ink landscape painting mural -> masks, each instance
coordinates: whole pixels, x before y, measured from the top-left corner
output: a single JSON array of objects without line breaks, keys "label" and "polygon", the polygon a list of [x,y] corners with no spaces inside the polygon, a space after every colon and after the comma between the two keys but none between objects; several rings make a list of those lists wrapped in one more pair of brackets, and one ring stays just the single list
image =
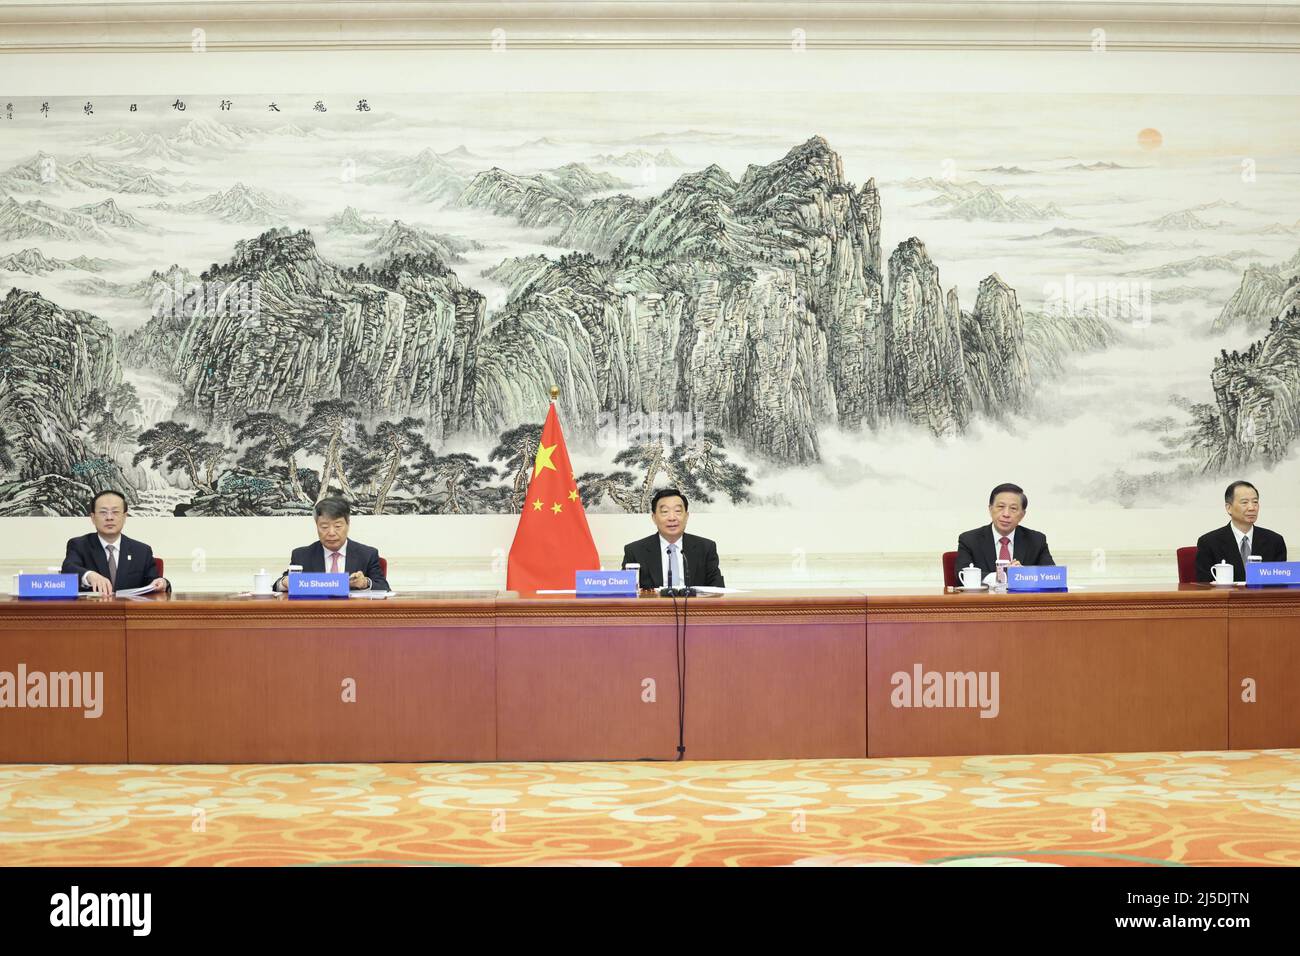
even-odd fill
[{"label": "ink landscape painting mural", "polygon": [[300,515],[330,491],[348,496],[361,514],[486,514],[518,511],[553,384],[584,502],[593,512],[642,512],[655,487],[676,483],[712,509],[815,506],[852,511],[864,501],[899,494],[946,499],[957,485],[1017,479],[1075,507],[1174,507],[1235,475],[1289,467],[1300,423],[1300,170],[1291,98],[1060,96],[784,96],[540,93],[363,99],[124,97],[13,101],[0,124],[0,516],[76,515],[96,488],[126,487],[138,513],[186,516]]}]

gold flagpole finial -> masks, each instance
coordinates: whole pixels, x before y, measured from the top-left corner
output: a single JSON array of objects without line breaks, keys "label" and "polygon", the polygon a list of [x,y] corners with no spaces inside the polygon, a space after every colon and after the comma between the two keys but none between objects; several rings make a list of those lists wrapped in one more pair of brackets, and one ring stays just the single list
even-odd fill
[{"label": "gold flagpole finial", "polygon": [[553,385],[550,389],[550,395],[553,402],[557,400],[560,394],[560,387]]}]

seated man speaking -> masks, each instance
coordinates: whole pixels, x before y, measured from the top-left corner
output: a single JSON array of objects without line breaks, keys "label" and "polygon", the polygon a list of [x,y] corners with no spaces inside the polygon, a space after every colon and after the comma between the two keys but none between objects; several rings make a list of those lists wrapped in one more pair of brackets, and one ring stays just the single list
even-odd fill
[{"label": "seated man speaking", "polygon": [[1260,504],[1258,491],[1250,482],[1238,480],[1229,485],[1225,492],[1225,509],[1230,519],[1229,524],[1202,535],[1197,542],[1196,565],[1196,578],[1198,582],[1212,582],[1212,566],[1225,561],[1234,567],[1233,581],[1245,581],[1245,563],[1253,554],[1268,562],[1288,560],[1284,538],[1279,534],[1257,525]]},{"label": "seated man speaking", "polygon": [[[379,553],[377,549],[348,538],[350,507],[346,500],[339,498],[326,498],[317,503],[314,510],[318,542],[292,550],[290,565],[300,565],[306,573],[348,573],[351,590],[391,590],[381,570]],[[288,588],[287,573],[277,580],[274,589],[285,592]]]},{"label": "seated man speaking", "polygon": [[128,507],[124,494],[107,489],[95,495],[89,504],[89,515],[96,532],[69,539],[61,572],[78,574],[80,590],[92,591],[109,598],[117,590],[129,590],[151,585],[155,591],[171,591],[169,581],[157,574],[153,553],[149,545],[127,537],[122,533],[128,514]]},{"label": "seated man speaking", "polygon": [[666,488],[655,492],[650,505],[651,517],[659,533],[625,545],[623,565],[640,564],[640,588],[646,590],[667,587],[725,587],[714,541],[685,533],[688,517],[688,501],[680,489]]},{"label": "seated man speaking", "polygon": [[963,533],[959,536],[955,566],[957,573],[972,564],[980,568],[986,584],[995,578],[997,560],[1008,560],[1011,566],[1051,566],[1055,563],[1050,553],[1045,534],[1020,526],[1027,509],[1027,496],[1019,485],[1007,483],[994,487],[989,498],[989,512],[993,523]]}]

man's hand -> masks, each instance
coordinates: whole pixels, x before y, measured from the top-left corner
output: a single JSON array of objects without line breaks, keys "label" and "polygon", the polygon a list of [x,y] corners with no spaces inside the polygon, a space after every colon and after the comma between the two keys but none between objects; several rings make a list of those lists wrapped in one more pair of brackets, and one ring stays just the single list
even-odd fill
[{"label": "man's hand", "polygon": [[371,585],[370,579],[367,578],[363,572],[358,571],[352,573],[349,577],[349,583],[350,589],[368,589]]},{"label": "man's hand", "polygon": [[1013,560],[1010,566],[1017,567],[1023,566],[1019,560]]},{"label": "man's hand", "polygon": [[110,580],[106,577],[95,572],[88,572],[86,576],[86,582],[93,593],[96,593],[104,597],[112,597],[114,592],[113,586]]},{"label": "man's hand", "polygon": [[153,591],[167,591],[168,583],[165,578],[159,577],[152,582]]}]

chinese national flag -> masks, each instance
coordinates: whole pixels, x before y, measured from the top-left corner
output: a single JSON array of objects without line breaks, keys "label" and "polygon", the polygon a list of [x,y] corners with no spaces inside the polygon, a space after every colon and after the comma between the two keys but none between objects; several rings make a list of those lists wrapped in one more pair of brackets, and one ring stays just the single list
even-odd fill
[{"label": "chinese national flag", "polygon": [[573,589],[576,571],[600,569],[599,556],[588,525],[553,401],[543,427],[530,483],[508,559],[507,588],[516,592]]}]

